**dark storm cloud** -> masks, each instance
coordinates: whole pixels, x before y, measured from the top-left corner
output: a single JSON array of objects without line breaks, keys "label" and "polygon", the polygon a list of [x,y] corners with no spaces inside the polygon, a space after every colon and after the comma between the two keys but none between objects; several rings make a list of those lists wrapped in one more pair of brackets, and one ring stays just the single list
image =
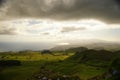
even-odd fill
[{"label": "dark storm cloud", "polygon": [[80,28],[72,27],[63,27],[61,31],[62,33],[67,32],[71,32],[75,31],[86,30],[86,28],[84,27],[78,27]]},{"label": "dark storm cloud", "polygon": [[0,0],[0,6],[2,6],[5,2],[7,0]]},{"label": "dark storm cloud", "polygon": [[115,0],[116,2],[116,4],[117,2],[119,6],[120,4],[120,0]]},{"label": "dark storm cloud", "polygon": [[0,35],[13,35],[17,34],[16,31],[16,29],[14,28],[3,27],[5,26],[1,27],[0,28]]},{"label": "dark storm cloud", "polygon": [[[58,20],[71,20],[76,19],[74,20],[81,19],[87,19],[91,18],[98,19],[103,21],[110,22],[119,23],[120,21],[120,9],[119,5],[120,1],[118,0],[6,0],[6,4],[3,8],[5,7],[6,10],[4,12],[5,15],[0,17],[2,19],[7,18],[5,17],[12,18],[23,18],[27,17],[38,18],[44,18]],[[2,1],[4,0],[0,0]]]}]

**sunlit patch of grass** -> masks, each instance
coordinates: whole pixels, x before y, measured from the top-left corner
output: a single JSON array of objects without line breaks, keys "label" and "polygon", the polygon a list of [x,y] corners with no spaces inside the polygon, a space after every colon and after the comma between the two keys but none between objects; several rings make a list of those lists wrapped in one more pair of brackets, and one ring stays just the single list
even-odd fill
[{"label": "sunlit patch of grass", "polygon": [[[28,61],[36,61],[43,60],[50,61],[59,60],[63,60],[68,57],[70,56],[68,55],[61,55],[55,56],[48,54],[43,54],[43,55],[37,52],[33,52],[35,53],[26,54],[28,55],[24,54],[19,54],[15,55],[17,54],[13,55],[15,54],[10,55],[12,54],[8,55],[10,54],[6,55],[7,54],[3,55],[4,54],[0,55],[0,57],[4,56],[3,60],[15,60]],[[0,59],[2,59],[1,57]]]},{"label": "sunlit patch of grass", "polygon": [[40,70],[40,67],[46,63],[51,62],[62,60],[66,59],[66,58],[70,56],[68,55],[64,55],[54,56],[50,54],[45,54],[43,55],[38,52],[33,52],[35,53],[25,54],[27,53],[21,54],[0,54],[0,59],[3,60],[19,60],[23,63],[22,64],[21,66],[9,67],[3,68],[3,69],[0,73],[0,79],[5,80],[25,80],[31,77]]}]

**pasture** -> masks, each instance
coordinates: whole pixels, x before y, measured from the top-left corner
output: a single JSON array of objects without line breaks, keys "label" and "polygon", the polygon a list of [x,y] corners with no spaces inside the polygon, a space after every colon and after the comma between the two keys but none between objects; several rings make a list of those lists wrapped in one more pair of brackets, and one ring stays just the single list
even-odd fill
[{"label": "pasture", "polygon": [[[71,60],[69,60],[69,57],[70,57],[75,54],[73,53],[66,54],[62,53],[54,53],[54,55],[48,54],[41,54],[40,52],[36,52],[30,51],[32,52],[24,52],[20,53],[16,52],[11,52],[2,54],[1,52],[0,57],[0,59],[3,60],[17,60],[21,62],[21,65],[19,66],[12,66],[8,67],[10,66],[2,67],[1,65],[0,70],[0,80],[40,80],[33,77],[38,74],[39,74],[43,73],[41,72],[42,68],[46,69],[44,70],[53,71],[55,75],[54,76],[58,74],[58,72],[60,76],[63,75],[67,75],[76,77],[76,76],[80,78],[82,80],[86,80],[95,76],[103,74],[103,73],[108,70],[107,69],[102,67],[91,66],[87,64],[77,62],[77,61],[72,60],[73,58],[70,58]],[[52,76],[52,73],[46,72],[49,73],[47,74]],[[75,79],[70,79],[73,80]]]}]

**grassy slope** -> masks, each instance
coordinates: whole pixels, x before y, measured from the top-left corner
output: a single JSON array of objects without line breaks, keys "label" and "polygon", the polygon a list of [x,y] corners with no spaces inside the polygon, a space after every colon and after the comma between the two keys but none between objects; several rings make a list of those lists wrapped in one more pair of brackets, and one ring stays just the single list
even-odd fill
[{"label": "grassy slope", "polygon": [[[34,52],[34,53],[16,54],[4,54],[7,56],[3,59],[8,60],[18,60],[22,61],[22,66],[13,67],[9,67],[5,68],[0,72],[0,77],[2,78],[0,80],[25,80],[32,77],[34,74],[39,72],[40,71],[40,67],[45,64],[46,64],[46,68],[49,69],[54,70],[54,71],[62,73],[64,76],[64,74],[69,75],[76,75],[83,79],[84,80],[85,80],[94,76],[101,74],[105,71],[105,68],[99,68],[99,69],[96,67],[87,65],[82,63],[80,65],[80,63],[69,60],[61,61],[63,60],[71,56],[72,55],[65,55],[53,56],[48,54],[44,55],[39,54],[38,52]],[[4,56],[2,55],[0,55],[0,56]]]},{"label": "grassy slope", "polygon": [[83,64],[82,64],[71,62],[62,62],[60,63],[55,63],[52,65],[48,65],[47,68],[51,68],[51,69],[64,74],[67,75],[73,75],[81,77],[80,78],[85,80],[92,77],[103,73],[104,71],[104,69],[102,68],[98,70],[96,69],[98,68],[90,66]]}]

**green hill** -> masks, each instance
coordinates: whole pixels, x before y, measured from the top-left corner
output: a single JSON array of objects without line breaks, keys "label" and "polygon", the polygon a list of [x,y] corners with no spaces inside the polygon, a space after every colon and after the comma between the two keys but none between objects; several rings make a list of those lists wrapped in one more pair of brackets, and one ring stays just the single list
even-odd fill
[{"label": "green hill", "polygon": [[83,63],[94,66],[108,66],[111,62],[112,61],[116,58],[118,58],[120,55],[120,54],[117,50],[117,52],[113,52],[105,50],[94,50],[90,49],[92,50],[86,50],[81,52],[77,52],[72,56],[67,59],[68,60],[75,61],[73,62]]}]

